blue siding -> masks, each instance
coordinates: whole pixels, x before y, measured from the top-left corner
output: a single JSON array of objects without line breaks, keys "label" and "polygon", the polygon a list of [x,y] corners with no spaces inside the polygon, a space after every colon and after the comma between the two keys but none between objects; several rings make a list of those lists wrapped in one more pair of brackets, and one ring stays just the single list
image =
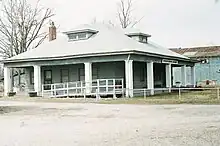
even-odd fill
[{"label": "blue siding", "polygon": [[[220,57],[215,57],[211,58],[208,58],[209,62],[208,64],[196,63],[195,67],[196,75],[196,80],[197,82],[207,80],[216,80],[218,85],[219,83],[220,85],[220,71],[219,73],[220,67]],[[174,71],[174,85],[176,81],[181,81],[181,73],[180,68],[174,68],[173,73]],[[190,84],[191,74],[191,72],[189,68],[187,68],[187,80],[188,84]]]},{"label": "blue siding", "polygon": [[[173,69],[173,84],[175,85],[176,82],[181,82],[181,67],[176,67],[174,68]],[[186,79],[187,83],[186,81],[187,85],[189,85],[191,84],[191,72],[190,67],[187,67],[186,70]]]}]

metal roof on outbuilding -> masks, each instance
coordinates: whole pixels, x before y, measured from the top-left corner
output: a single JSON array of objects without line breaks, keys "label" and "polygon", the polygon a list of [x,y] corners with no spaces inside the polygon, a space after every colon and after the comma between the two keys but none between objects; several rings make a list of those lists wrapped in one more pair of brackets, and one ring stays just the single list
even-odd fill
[{"label": "metal roof on outbuilding", "polygon": [[220,46],[208,46],[206,47],[201,47],[187,48],[171,49],[169,50],[171,50],[182,55],[192,58],[198,58],[211,57],[215,57],[220,56]]}]

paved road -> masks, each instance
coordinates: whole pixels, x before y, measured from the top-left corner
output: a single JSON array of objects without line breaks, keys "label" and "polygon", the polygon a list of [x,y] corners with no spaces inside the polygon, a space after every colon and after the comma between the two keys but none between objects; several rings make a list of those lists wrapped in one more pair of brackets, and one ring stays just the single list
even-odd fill
[{"label": "paved road", "polygon": [[[0,101],[0,106],[11,106],[6,111],[11,113],[0,114],[0,142],[2,146],[88,146],[158,146],[220,146],[220,106],[200,105],[143,105],[107,105],[85,104],[51,103],[10,102],[4,101]],[[15,112],[15,106],[18,111]]]}]

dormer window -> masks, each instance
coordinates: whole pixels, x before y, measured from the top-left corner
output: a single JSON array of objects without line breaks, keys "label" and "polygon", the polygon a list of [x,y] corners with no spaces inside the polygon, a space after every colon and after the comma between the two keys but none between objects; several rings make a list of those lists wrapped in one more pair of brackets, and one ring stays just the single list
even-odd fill
[{"label": "dormer window", "polygon": [[152,36],[147,34],[141,33],[129,33],[126,35],[142,43],[148,43],[148,38]]},{"label": "dormer window", "polygon": [[63,32],[66,33],[69,39],[69,41],[70,41],[85,40],[90,38],[92,36],[97,33],[97,31],[91,30],[87,30],[89,29],[85,30],[79,30],[75,31]]},{"label": "dormer window", "polygon": [[77,34],[68,34],[68,38],[71,40],[77,40]]},{"label": "dormer window", "polygon": [[87,33],[69,33],[71,34],[67,34],[70,41],[71,40],[80,40],[87,39]]}]

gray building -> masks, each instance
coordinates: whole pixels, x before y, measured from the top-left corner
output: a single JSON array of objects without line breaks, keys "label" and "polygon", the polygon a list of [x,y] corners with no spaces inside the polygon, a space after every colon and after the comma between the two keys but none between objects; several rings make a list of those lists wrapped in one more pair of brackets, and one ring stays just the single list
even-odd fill
[{"label": "gray building", "polygon": [[57,35],[55,26],[50,26],[49,42],[46,42],[37,48],[18,55],[4,61],[4,86],[5,96],[12,88],[10,83],[11,81],[10,72],[11,68],[23,68],[25,71],[25,92],[35,92],[40,96],[80,96],[84,95],[88,96],[97,94],[97,91],[100,95],[117,94],[121,94],[125,93],[127,97],[134,97],[133,90],[136,89],[147,89],[150,95],[154,94],[155,88],[165,88],[169,90],[172,86],[172,68],[177,67],[181,67],[182,69],[181,75],[184,84],[186,79],[186,67],[189,66],[192,71],[191,85],[195,85],[194,62],[187,57],[174,52],[166,48],[161,47],[149,41],[150,35],[147,34],[138,30],[123,30],[105,25],[95,24],[97,25],[82,25],[74,29],[66,31]]}]

